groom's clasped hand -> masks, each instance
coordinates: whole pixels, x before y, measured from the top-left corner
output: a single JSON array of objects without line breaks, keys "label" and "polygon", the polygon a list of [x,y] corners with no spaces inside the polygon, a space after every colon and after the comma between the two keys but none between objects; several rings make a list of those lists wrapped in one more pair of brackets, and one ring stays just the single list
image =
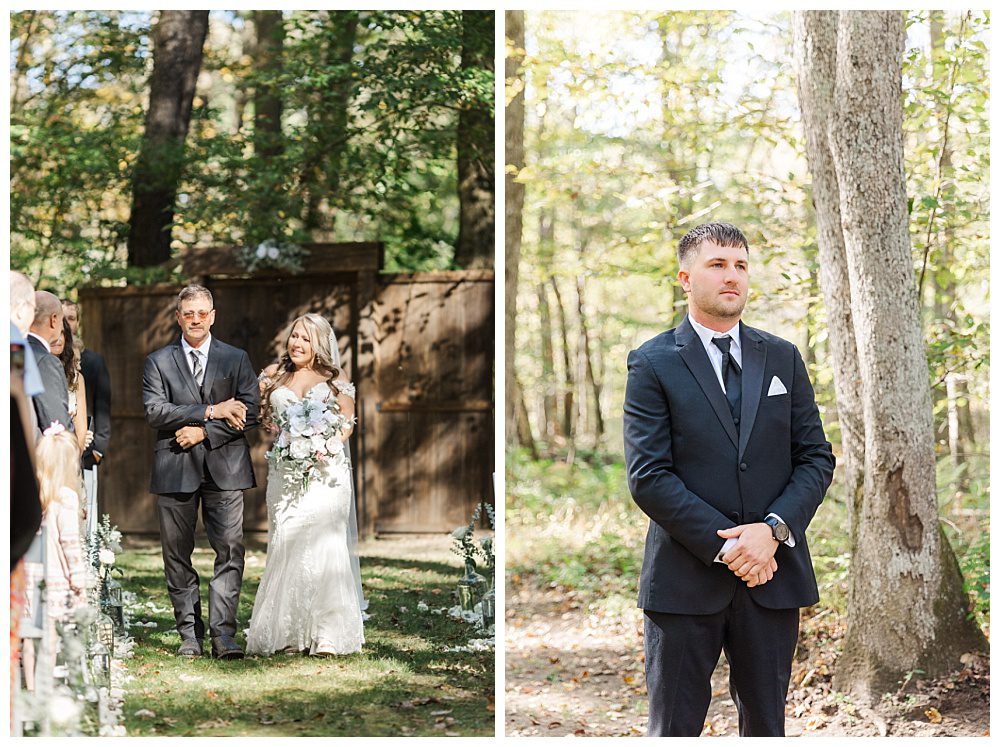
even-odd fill
[{"label": "groom's clasped hand", "polygon": [[[206,419],[225,420],[228,425],[236,430],[243,430],[246,424],[247,406],[233,397],[223,402],[211,406],[211,412],[206,413]],[[185,426],[175,431],[175,437],[179,446],[184,449],[188,449],[204,440],[206,435],[204,428],[200,426]]]},{"label": "groom's clasped hand", "polygon": [[730,569],[750,587],[760,586],[771,580],[778,567],[773,557],[779,545],[778,541],[773,538],[771,527],[764,522],[740,525],[731,528],[716,531],[720,537],[726,539],[737,538],[736,544],[723,555],[722,560]]}]

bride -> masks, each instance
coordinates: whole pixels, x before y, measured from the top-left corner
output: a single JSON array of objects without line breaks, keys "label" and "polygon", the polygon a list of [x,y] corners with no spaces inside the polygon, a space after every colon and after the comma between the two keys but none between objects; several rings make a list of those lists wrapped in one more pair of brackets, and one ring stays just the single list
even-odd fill
[{"label": "bride", "polygon": [[328,411],[345,416],[347,423],[339,435],[334,456],[320,466],[318,476],[305,480],[277,447],[288,442],[290,435],[281,431],[267,456],[269,468],[266,492],[269,536],[265,570],[256,596],[247,636],[247,649],[249,654],[268,655],[277,652],[331,655],[359,652],[363,643],[363,599],[356,548],[357,532],[350,459],[346,441],[353,426],[355,389],[340,367],[339,352],[332,326],[321,315],[309,313],[295,319],[281,359],[260,374],[263,424],[273,426],[286,410],[308,399]]}]

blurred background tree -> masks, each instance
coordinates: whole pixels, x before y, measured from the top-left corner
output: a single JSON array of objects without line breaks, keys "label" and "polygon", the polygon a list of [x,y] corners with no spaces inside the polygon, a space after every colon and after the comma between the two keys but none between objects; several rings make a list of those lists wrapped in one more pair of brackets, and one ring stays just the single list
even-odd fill
[{"label": "blurred background tree", "polygon": [[[25,11],[11,14],[11,261],[37,283],[58,293],[86,281],[156,280],[170,277],[182,246],[253,246],[264,241],[385,241],[388,270],[423,270],[492,265],[493,55],[492,11],[211,11],[203,43],[198,29],[203,13],[185,21],[182,11]],[[156,63],[176,72],[180,60],[196,85],[182,92],[157,90]],[[151,221],[132,205],[133,195],[150,195],[150,184],[158,190]],[[462,214],[477,216],[462,253],[456,256]],[[459,188],[460,154],[467,170],[478,169],[474,189]],[[166,127],[162,105],[166,99],[174,103]]]}]

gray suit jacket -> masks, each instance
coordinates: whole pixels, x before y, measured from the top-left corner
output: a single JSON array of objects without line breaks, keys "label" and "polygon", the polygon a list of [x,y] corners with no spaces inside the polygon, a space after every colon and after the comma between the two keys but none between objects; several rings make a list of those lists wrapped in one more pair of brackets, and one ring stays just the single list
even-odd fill
[{"label": "gray suit jacket", "polygon": [[[146,358],[143,377],[143,398],[146,422],[158,432],[149,491],[155,494],[192,493],[203,483],[205,465],[221,490],[241,490],[256,486],[245,431],[257,425],[260,399],[258,383],[246,352],[212,337],[202,387],[200,391],[184,358],[180,335],[174,343],[152,353]],[[246,430],[237,432],[222,419],[204,420],[206,405],[218,403],[234,397],[247,405]],[[174,432],[187,425],[205,427],[207,438],[186,451],[177,444]]]},{"label": "gray suit jacket", "polygon": [[[687,317],[680,326],[659,335],[629,354],[624,414],[624,437],[628,482],[635,502],[650,518],[640,582],[639,606],[648,610],[685,614],[713,614],[729,604],[740,581],[724,564],[713,562],[724,541],[715,531],[741,524],[761,522],[770,512],[782,516],[796,539],[795,548],[780,544],[775,555],[779,570],[767,584],[749,589],[750,597],[764,608],[781,609],[809,606],[819,599],[805,532],[831,481],[835,463],[830,444],[826,440],[808,374],[797,349],[790,342],[743,324],[739,325],[743,364],[740,424],[738,430],[710,360]],[[769,393],[776,377],[786,391]]]},{"label": "gray suit jacket", "polygon": [[44,389],[43,393],[32,398],[34,408],[36,413],[39,433],[50,426],[53,421],[58,422],[71,431],[75,430],[69,415],[68,406],[68,384],[62,364],[58,358],[46,349],[45,345],[36,337],[29,333],[28,341],[35,358]]}]

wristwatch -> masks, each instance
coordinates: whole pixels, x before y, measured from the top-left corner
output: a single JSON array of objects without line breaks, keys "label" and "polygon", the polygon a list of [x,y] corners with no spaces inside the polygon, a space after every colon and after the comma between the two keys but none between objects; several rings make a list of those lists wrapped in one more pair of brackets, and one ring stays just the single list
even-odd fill
[{"label": "wristwatch", "polygon": [[777,517],[772,516],[765,519],[764,522],[771,527],[772,535],[773,539],[780,543],[784,543],[789,538],[790,534],[788,526],[779,520]]}]

